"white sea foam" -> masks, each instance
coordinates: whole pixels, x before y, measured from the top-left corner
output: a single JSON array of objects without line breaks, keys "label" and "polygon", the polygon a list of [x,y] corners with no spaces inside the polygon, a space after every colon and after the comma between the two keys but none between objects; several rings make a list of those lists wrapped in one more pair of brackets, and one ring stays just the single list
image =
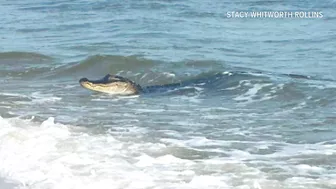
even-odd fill
[{"label": "white sea foam", "polygon": [[177,145],[181,147],[199,147],[216,146],[222,146],[220,147],[226,146],[230,146],[231,144],[231,142],[226,141],[214,140],[210,140],[204,137],[194,137],[187,140],[182,140],[167,138],[162,138],[161,141],[166,143],[171,144]]},{"label": "white sea foam", "polygon": [[327,89],[330,88],[328,89],[336,88],[336,84],[335,81],[324,81],[320,83],[310,84],[308,85],[311,87],[315,87],[315,88],[323,90],[323,89]]},{"label": "white sea foam", "polygon": [[168,77],[172,78],[176,77],[176,74],[168,72],[163,72],[164,75]]},{"label": "white sea foam", "polygon": [[63,98],[55,96],[52,94],[45,94],[38,92],[34,92],[31,94],[32,102],[35,103],[39,104],[52,103],[58,101],[59,101]]},{"label": "white sea foam", "polygon": [[[118,188],[154,188],[158,189],[165,188],[183,188],[188,189],[195,188],[250,188],[254,189],[265,188],[296,188],[293,186],[301,186],[307,188],[335,187],[335,180],[327,175],[335,175],[336,171],[302,162],[307,156],[326,155],[334,158],[336,151],[336,146],[332,144],[290,145],[283,143],[249,141],[245,143],[260,149],[264,149],[275,145],[279,145],[279,151],[264,155],[251,153],[243,150],[232,149],[231,144],[244,141],[213,140],[203,137],[191,137],[185,140],[181,137],[177,140],[168,139],[155,142],[148,142],[136,140],[121,140],[109,134],[92,134],[88,128],[78,127],[56,123],[52,117],[41,123],[15,118],[5,119],[0,117],[0,177],[4,178],[13,182],[21,188],[29,189],[62,188],[69,189]],[[193,149],[206,152],[206,147],[215,146],[227,146],[221,150],[229,156],[194,159],[186,159],[178,154],[182,153],[174,150],[176,146],[180,149],[186,149],[183,153],[191,153],[188,149]],[[272,179],[277,173],[261,171],[264,166],[268,168],[282,170],[281,175],[287,175],[287,179],[283,180]],[[145,131],[134,128],[134,135],[140,135]],[[310,176],[318,177],[320,179],[311,179]]]},{"label": "white sea foam", "polygon": [[[266,87],[272,86],[272,84],[258,84],[260,83],[253,84],[249,81],[243,80],[241,80],[239,86],[246,86],[250,87],[245,93],[235,97],[234,100],[245,104],[247,103],[251,103],[257,101],[261,101],[268,100],[274,98],[273,94],[275,93],[275,88],[273,87],[269,93],[265,93],[261,94],[258,96],[259,91]],[[231,90],[234,89],[233,87]]]},{"label": "white sea foam", "polygon": [[[146,188],[156,186],[159,188],[164,188],[178,181],[180,173],[192,178],[194,176],[193,171],[183,170],[185,166],[194,165],[193,161],[180,159],[170,154],[157,157],[151,157],[145,154],[138,156],[143,146],[147,147],[146,150],[158,151],[165,148],[165,145],[147,144],[130,144],[124,143],[109,135],[90,135],[85,132],[78,132],[75,127],[54,123],[54,118],[49,118],[41,124],[35,123],[29,120],[23,120],[15,118],[9,119],[0,118],[1,127],[0,132],[0,176],[13,181],[22,188]],[[182,183],[187,188],[191,188],[188,183]],[[82,127],[81,131],[86,131]],[[149,170],[142,170],[144,168]]]},{"label": "white sea foam", "polygon": [[29,98],[29,96],[23,94],[13,93],[9,93],[3,92],[5,93],[0,93],[0,95],[5,96],[12,97],[16,97]]},{"label": "white sea foam", "polygon": [[222,72],[222,74],[231,76],[232,74],[233,76],[233,73],[226,71],[224,72]]}]

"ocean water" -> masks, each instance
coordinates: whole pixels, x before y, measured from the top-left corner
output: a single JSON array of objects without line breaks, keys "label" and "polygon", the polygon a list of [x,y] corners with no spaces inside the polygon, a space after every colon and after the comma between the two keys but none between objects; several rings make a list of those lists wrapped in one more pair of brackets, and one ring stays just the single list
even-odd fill
[{"label": "ocean water", "polygon": [[[0,24],[0,189],[7,189],[162,189],[332,189],[336,187],[336,0],[297,1],[255,0],[230,1],[222,0],[183,1],[169,0],[71,0],[43,1],[39,0],[13,1],[1,0],[0,5],[1,16]],[[129,78],[143,86],[160,85],[189,81],[187,86],[134,96],[112,96],[88,91],[79,86],[78,80],[83,77],[98,79],[108,73],[117,74]],[[227,13],[233,11],[287,11],[322,12],[323,18],[228,18]]]}]

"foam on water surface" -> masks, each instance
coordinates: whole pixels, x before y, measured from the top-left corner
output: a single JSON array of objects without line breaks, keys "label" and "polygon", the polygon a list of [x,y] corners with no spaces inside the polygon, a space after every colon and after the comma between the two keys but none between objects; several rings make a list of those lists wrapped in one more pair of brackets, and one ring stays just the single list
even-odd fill
[{"label": "foam on water surface", "polygon": [[[236,101],[244,103],[249,103],[266,100],[273,98],[272,94],[270,93],[263,94],[263,96],[259,97],[258,94],[258,92],[267,87],[272,86],[272,84],[253,84],[249,81],[240,81],[240,85],[247,86],[251,87],[245,93],[238,96],[233,99],[236,100]],[[258,97],[260,98],[257,98]]]},{"label": "foam on water surface", "polygon": [[[141,153],[136,144],[130,144],[121,142],[109,135],[90,135],[85,132],[79,132],[73,127],[55,123],[52,117],[40,124],[27,120],[21,120],[16,118],[10,119],[5,119],[1,118],[0,169],[1,175],[7,179],[13,181],[22,188],[94,188],[98,187],[103,188],[146,188],[162,184],[174,183],[179,177],[179,171],[173,171],[178,167],[192,163],[191,161],[177,158],[171,155],[165,155],[155,158]],[[159,150],[166,147],[164,145],[158,148],[156,144],[142,144],[149,147],[153,146],[152,150]],[[158,167],[148,167],[148,171],[142,170],[145,165],[153,165],[154,163]],[[165,181],[160,180],[164,178],[169,175]],[[135,152],[135,156],[131,155]]]},{"label": "foam on water surface", "polygon": [[[225,141],[213,140],[202,137],[195,137],[185,140],[162,139],[161,142],[151,142],[128,140],[121,140],[109,134],[94,134],[87,128],[56,123],[52,117],[40,123],[16,118],[5,119],[0,117],[0,177],[6,178],[7,181],[13,182],[20,188],[42,189],[49,188],[88,188],[189,188],[266,188],[294,188],[298,185],[307,188],[322,188],[335,186],[336,182],[332,175],[336,175],[335,168],[312,165],[309,161],[310,157],[324,156],[335,159],[336,151],[335,144],[292,145],[283,143],[273,143],[269,141],[257,142],[251,141],[249,146],[256,145],[257,149],[268,149],[275,145],[283,147],[278,152],[267,154],[256,154],[236,149],[232,147],[236,143],[241,143],[241,141]],[[200,158],[186,158],[191,149],[201,152],[201,147],[211,147],[210,146],[225,147],[220,151],[228,157],[207,156]],[[135,128],[137,135],[142,134]],[[276,179],[284,176],[285,179]],[[172,133],[168,129],[166,133]]]}]

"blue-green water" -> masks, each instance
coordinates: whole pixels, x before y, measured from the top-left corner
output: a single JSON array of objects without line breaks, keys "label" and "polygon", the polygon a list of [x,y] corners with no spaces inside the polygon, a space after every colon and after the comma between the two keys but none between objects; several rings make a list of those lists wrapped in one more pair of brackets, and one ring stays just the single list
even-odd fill
[{"label": "blue-green water", "polygon": [[[318,1],[267,1],[249,0],[233,2],[216,0],[188,1],[161,0],[135,1],[101,0],[25,1],[4,1],[0,2],[0,122],[0,188],[123,188],[138,189],[185,188],[285,189],[310,188],[336,188],[336,6],[336,2],[332,0]],[[98,79],[108,73],[118,74],[145,86],[187,81],[200,81],[175,89],[137,96],[119,97],[93,93],[80,87],[77,81],[81,78]],[[227,13],[233,11],[289,11],[322,12],[323,18],[228,18]]]}]

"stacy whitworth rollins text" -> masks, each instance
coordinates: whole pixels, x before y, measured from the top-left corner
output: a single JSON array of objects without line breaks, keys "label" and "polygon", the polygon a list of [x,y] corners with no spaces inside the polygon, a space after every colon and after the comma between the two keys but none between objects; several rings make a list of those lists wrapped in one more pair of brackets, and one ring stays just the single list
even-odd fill
[{"label": "stacy whitworth rollins text", "polygon": [[323,18],[323,13],[321,12],[314,12],[296,11],[292,12],[282,11],[253,11],[249,12],[245,11],[231,11],[226,13],[227,18]]}]

